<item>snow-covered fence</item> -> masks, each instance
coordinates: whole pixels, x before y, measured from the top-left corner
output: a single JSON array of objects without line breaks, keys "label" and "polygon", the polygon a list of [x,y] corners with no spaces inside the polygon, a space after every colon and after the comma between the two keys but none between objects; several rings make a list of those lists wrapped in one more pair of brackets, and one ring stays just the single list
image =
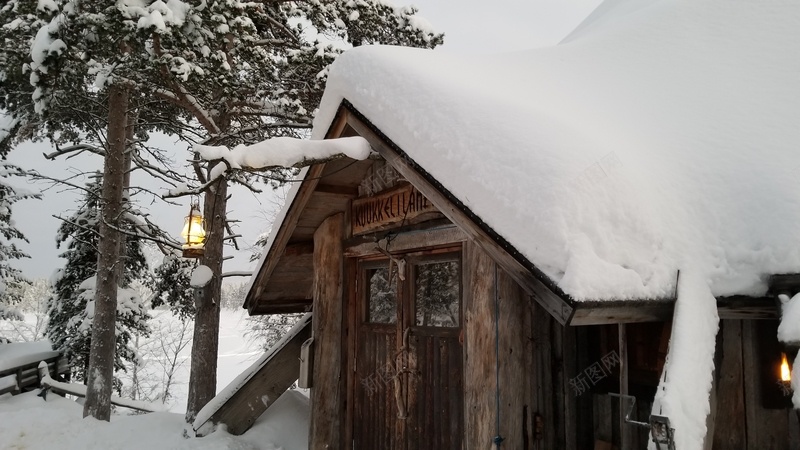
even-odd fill
[{"label": "snow-covered fence", "polygon": [[[49,341],[38,342],[3,344],[0,350],[0,378],[3,388],[2,392],[23,392],[38,387],[41,381],[40,364],[45,364],[48,375],[59,377],[69,373],[68,361],[58,352],[52,350]],[[10,386],[11,376],[14,376],[15,386]]]},{"label": "snow-covered fence", "polygon": [[[39,370],[41,381],[41,386],[44,388],[60,394],[67,394],[80,397],[86,397],[86,386],[79,384],[60,382],[51,378],[46,364],[43,360],[39,366]],[[112,395],[110,403],[119,406],[146,412],[156,412],[164,410],[160,406],[148,402],[125,399]]]}]

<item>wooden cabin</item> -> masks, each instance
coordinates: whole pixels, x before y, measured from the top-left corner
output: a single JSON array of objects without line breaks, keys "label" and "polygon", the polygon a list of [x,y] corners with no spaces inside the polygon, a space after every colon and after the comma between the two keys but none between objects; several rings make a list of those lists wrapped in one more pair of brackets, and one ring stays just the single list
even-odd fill
[{"label": "wooden cabin", "polygon": [[[516,449],[619,448],[627,432],[627,448],[645,448],[650,432],[640,425],[619,426],[627,413],[632,420],[647,422],[669,343],[672,300],[599,304],[571,300],[498,236],[456,202],[348,103],[343,102],[328,137],[360,135],[367,138],[380,156],[363,161],[342,159],[310,167],[293,196],[244,304],[253,315],[313,311],[314,344],[310,448],[386,449],[407,448],[454,449],[487,448],[499,434],[503,447]],[[714,449],[790,448],[790,430],[799,431],[796,417],[773,373],[780,361],[775,300],[767,298],[729,297],[717,299],[722,324],[718,342],[716,383],[717,413]],[[635,406],[612,395],[625,391],[636,398]]]},{"label": "wooden cabin", "polygon": [[[334,66],[314,131],[316,138],[361,137],[375,150],[369,160],[336,159],[302,170],[279,217],[244,305],[252,315],[313,311],[313,343],[303,365],[311,388],[310,448],[315,449],[550,449],[671,449],[669,441],[653,442],[660,415],[651,410],[669,351],[680,254],[719,269],[708,274],[719,317],[708,398],[697,400],[709,410],[702,449],[800,449],[799,416],[792,410],[788,385],[780,379],[781,354],[791,351],[777,342],[777,293],[797,294],[799,272],[800,189],[780,169],[791,165],[791,140],[798,128],[776,113],[799,89],[786,78],[774,77],[775,89],[793,93],[760,105],[762,98],[733,104],[728,90],[749,87],[754,76],[780,73],[770,52],[743,47],[736,56],[749,61],[747,74],[726,73],[726,86],[714,84],[729,45],[754,39],[759,43],[795,28],[774,26],[756,35],[757,24],[775,24],[800,15],[799,7],[746,9],[746,1],[715,10],[712,0],[689,3],[665,0],[656,7],[627,8],[624,2],[606,2],[560,46],[515,56],[535,62],[520,76],[496,59],[470,64],[434,52],[386,48],[361,48],[344,54]],[[757,164],[767,159],[774,176],[744,178],[734,170],[747,166],[763,176]],[[756,153],[749,148],[770,120],[772,140]],[[745,104],[754,108],[747,126],[736,127],[736,107]],[[730,154],[721,168],[695,155]],[[748,207],[770,216],[771,226],[752,220]],[[698,112],[715,114],[704,127],[694,127]],[[754,27],[724,26],[752,14]],[[567,161],[587,169],[569,172]],[[657,122],[659,127],[643,127],[645,118]],[[488,94],[480,89],[497,78]]]}]

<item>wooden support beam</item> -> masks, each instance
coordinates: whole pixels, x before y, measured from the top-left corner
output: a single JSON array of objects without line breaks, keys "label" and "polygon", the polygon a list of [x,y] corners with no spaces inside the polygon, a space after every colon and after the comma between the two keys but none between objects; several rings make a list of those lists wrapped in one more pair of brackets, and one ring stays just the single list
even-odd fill
[{"label": "wooden support beam", "polygon": [[358,187],[345,186],[326,184],[317,184],[316,192],[326,193],[327,194],[341,196],[350,198],[354,198],[358,196]]},{"label": "wooden support beam", "polygon": [[260,362],[258,367],[253,369],[249,378],[205,421],[193,424],[198,436],[204,436],[215,428],[204,426],[206,423],[225,424],[227,432],[234,435],[240,435],[247,431],[258,418],[298,379],[300,367],[300,349],[304,341],[311,337],[312,316],[308,315],[292,329],[293,333],[271,349]]},{"label": "wooden support beam", "polygon": [[[591,325],[665,321],[670,320],[673,314],[675,299],[645,299],[639,300],[578,301],[574,302],[575,310],[569,325]],[[720,319],[775,319],[779,317],[779,311],[775,298],[765,297],[730,296],[717,298],[717,306]]]},{"label": "wooden support beam", "polygon": [[482,450],[490,447],[494,431],[495,413],[494,391],[495,386],[494,309],[495,285],[494,280],[494,261],[482,249],[472,242],[464,244],[463,255],[465,278],[464,321],[464,413],[465,425],[464,446],[465,450]]},{"label": "wooden support beam", "polygon": [[674,308],[674,298],[666,300],[637,300],[617,301],[613,300],[605,301],[578,301],[574,303],[575,309],[569,325],[592,325],[662,321],[670,319]]},{"label": "wooden support beam", "polygon": [[769,291],[771,295],[785,294],[791,296],[800,292],[800,274],[795,273],[793,274],[778,274],[770,277],[769,286]]},{"label": "wooden support beam", "polygon": [[306,299],[285,298],[279,298],[266,304],[262,304],[258,306],[249,313],[252,315],[290,314],[310,312],[312,307],[312,302]]},{"label": "wooden support beam", "polygon": [[620,363],[620,377],[619,384],[620,396],[620,403],[619,414],[621,450],[634,450],[633,444],[635,437],[633,433],[633,426],[626,423],[625,419],[629,405],[626,396],[629,395],[629,368],[628,347],[627,328],[626,324],[622,323],[618,325],[618,347]]},{"label": "wooden support beam", "polygon": [[720,320],[733,319],[776,319],[780,318],[780,310],[778,306],[778,301],[773,297],[757,297],[736,296],[718,297],[717,304]]},{"label": "wooden support beam", "polygon": [[[415,249],[442,246],[459,242],[463,242],[467,240],[467,235],[456,226],[450,225],[445,227],[427,230],[413,231],[405,233],[400,233],[393,236],[389,250],[391,252],[400,252]],[[381,253],[378,249],[378,243],[372,240],[368,240],[353,238],[353,243],[344,249],[344,253],[346,257],[358,257]]]},{"label": "wooden support beam", "polygon": [[315,342],[313,376],[313,386],[310,397],[311,415],[309,450],[317,450],[342,448],[342,427],[344,416],[344,381],[342,354],[343,337],[342,332],[343,314],[343,254],[342,244],[345,229],[344,214],[338,213],[325,219],[314,234],[314,292],[313,309],[315,317],[313,331]]}]

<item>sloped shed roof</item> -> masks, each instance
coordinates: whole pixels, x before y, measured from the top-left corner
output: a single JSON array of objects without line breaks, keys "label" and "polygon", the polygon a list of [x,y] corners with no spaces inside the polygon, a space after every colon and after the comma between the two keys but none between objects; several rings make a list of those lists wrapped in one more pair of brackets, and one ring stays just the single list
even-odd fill
[{"label": "sloped shed roof", "polygon": [[714,295],[763,295],[769,274],[800,272],[800,6],[797,2],[694,0],[606,1],[559,46],[494,56],[458,57],[432,51],[389,47],[362,47],[347,52],[335,62],[315,125],[314,138],[322,138],[344,98],[402,150],[575,300],[673,298],[678,270],[692,268],[706,274]]}]

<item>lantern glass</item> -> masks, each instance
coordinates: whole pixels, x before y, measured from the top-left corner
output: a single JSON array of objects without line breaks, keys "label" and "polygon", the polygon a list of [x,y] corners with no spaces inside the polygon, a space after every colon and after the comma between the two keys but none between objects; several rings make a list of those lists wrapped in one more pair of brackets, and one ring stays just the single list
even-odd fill
[{"label": "lantern glass", "polygon": [[791,371],[786,354],[782,352],[782,358],[780,368],[781,381],[786,382],[791,382]]},{"label": "lantern glass", "polygon": [[206,234],[203,224],[203,218],[197,205],[192,205],[189,216],[186,217],[184,226],[181,232],[181,235],[184,241],[182,248],[184,257],[196,258],[202,256],[204,252],[204,245]]}]

